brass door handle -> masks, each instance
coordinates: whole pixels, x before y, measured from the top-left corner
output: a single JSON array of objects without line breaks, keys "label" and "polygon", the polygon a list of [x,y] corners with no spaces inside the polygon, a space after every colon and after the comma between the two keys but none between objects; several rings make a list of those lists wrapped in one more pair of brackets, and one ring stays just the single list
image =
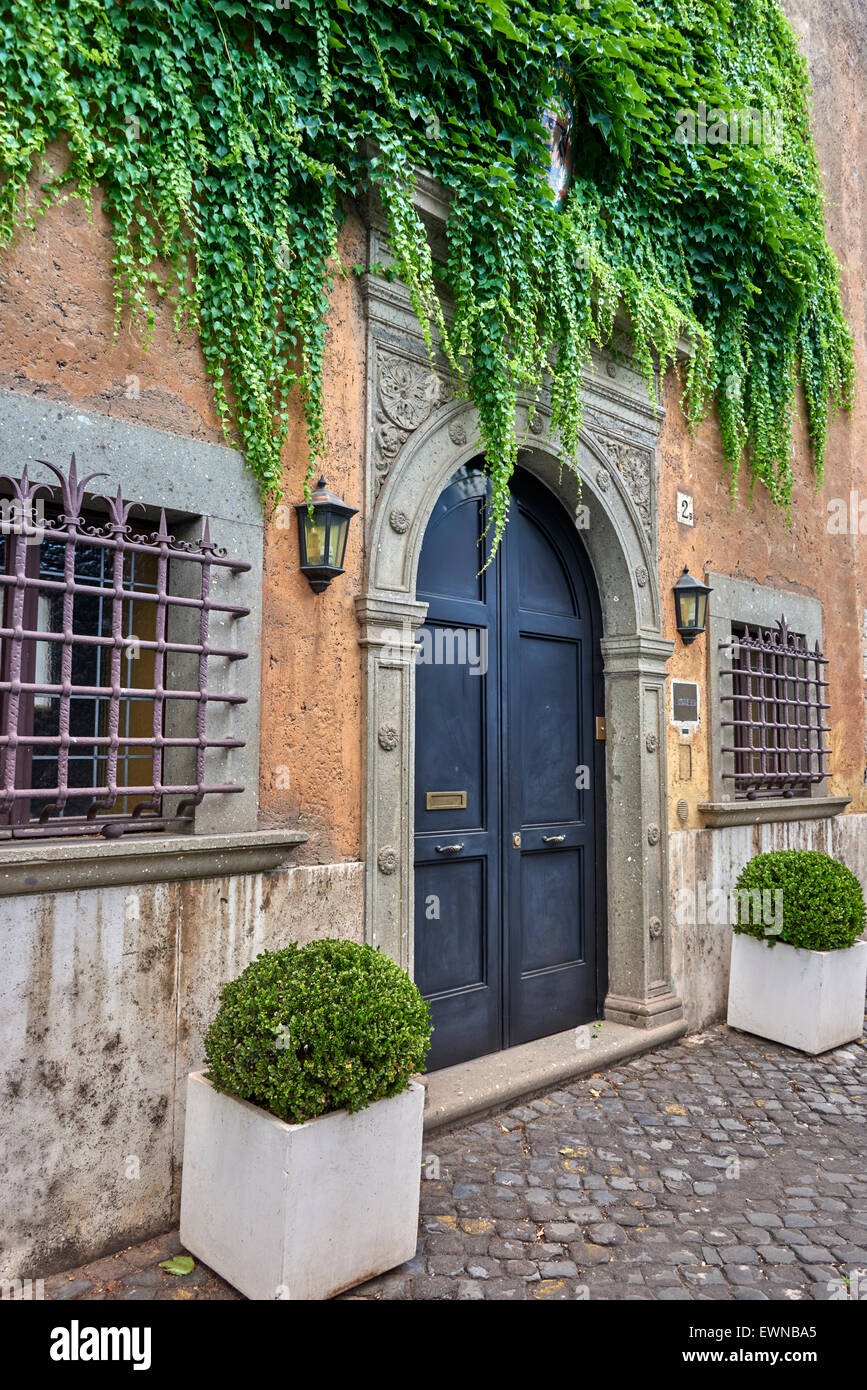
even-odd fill
[{"label": "brass door handle", "polygon": [[559,835],[542,836],[544,843],[561,843],[565,841],[566,837],[563,833]]},{"label": "brass door handle", "polygon": [[441,853],[456,853],[461,851],[464,847],[464,843],[459,843],[457,844],[440,846],[436,846],[436,852]]}]

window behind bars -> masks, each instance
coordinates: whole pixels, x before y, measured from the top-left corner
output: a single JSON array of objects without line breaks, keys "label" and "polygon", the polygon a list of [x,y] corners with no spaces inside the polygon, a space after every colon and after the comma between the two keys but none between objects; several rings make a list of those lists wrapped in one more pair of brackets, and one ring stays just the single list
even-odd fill
[{"label": "window behind bars", "polygon": [[[214,685],[212,660],[231,663],[247,656],[241,648],[211,643],[211,615],[227,615],[233,625],[250,611],[214,596],[214,574],[237,574],[250,568],[211,543],[207,519],[199,541],[177,541],[169,532],[164,509],[153,532],[134,530],[129,518],[134,508],[117,493],[103,513],[85,509],[85,489],[99,474],[78,480],[74,454],[67,475],[47,462],[59,485],[31,481],[25,468],[21,479],[2,479],[13,495],[0,520],[0,838],[97,834],[111,838],[133,831],[188,827],[205,794],[241,792],[243,785],[206,778],[208,750],[243,747],[243,739],[207,736],[208,706],[244,703],[245,697]],[[180,781],[167,770],[172,749],[191,750],[188,775]],[[193,717],[176,717],[180,708]]]},{"label": "window behind bars", "polygon": [[720,751],[733,754],[734,771],[725,771],[722,777],[734,781],[735,798],[809,797],[813,785],[823,782],[828,773],[826,762],[830,752],[825,746],[828,681],[824,677],[827,662],[818,645],[810,649],[803,634],[790,632],[784,616],[774,629],[732,623],[732,640],[721,644],[723,663],[720,674],[729,680],[720,697],[727,704],[730,715],[722,720],[723,728],[732,732]]}]

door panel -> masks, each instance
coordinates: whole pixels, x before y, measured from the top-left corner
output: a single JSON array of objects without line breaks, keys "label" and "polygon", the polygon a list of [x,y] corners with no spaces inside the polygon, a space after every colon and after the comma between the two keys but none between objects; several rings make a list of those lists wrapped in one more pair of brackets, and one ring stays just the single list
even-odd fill
[{"label": "door panel", "polygon": [[[416,834],[485,827],[486,817],[487,694],[484,677],[475,674],[468,664],[440,659],[454,651],[460,652],[460,638],[468,639],[487,629],[457,627],[428,618],[417,644],[419,659],[417,671],[416,728],[424,733],[416,748],[415,822]],[[428,810],[427,793],[438,791],[466,792],[466,809]]]},{"label": "door panel", "polygon": [[480,573],[479,530],[480,496],[478,474],[468,473],[466,477],[453,481],[439,499],[426,529],[417,578],[417,590],[429,596],[434,594],[477,602],[485,600],[486,573]]},{"label": "door panel", "polygon": [[530,516],[523,512],[517,519],[513,517],[520,532],[518,554],[520,600],[522,608],[539,612],[575,616],[575,595],[567,573],[557,553],[552,548],[546,535]]},{"label": "door panel", "polygon": [[487,933],[485,878],[485,859],[481,858],[420,865],[416,878],[416,893],[420,895],[425,923],[433,925],[416,935],[416,973],[424,979],[427,991],[433,996],[485,986]]},{"label": "door panel", "polygon": [[521,920],[524,925],[521,941],[522,953],[520,964],[522,975],[582,963],[584,958],[582,900],[581,887],[583,846],[550,848],[541,846],[537,850],[523,853],[521,868]]},{"label": "door panel", "polygon": [[[562,511],[546,499],[543,488],[528,481],[516,484],[511,526],[514,530],[505,576],[504,645],[510,657],[507,675],[507,716],[509,759],[503,794],[510,809],[512,831],[520,834],[521,850],[513,850],[507,862],[508,1029],[511,1046],[596,1018],[597,996],[595,924],[595,880],[596,842],[592,800],[581,788],[580,766],[595,766],[593,659],[594,636],[588,595],[578,559],[578,540]],[[545,570],[553,597],[547,603],[534,577],[542,573],[541,540],[550,554]],[[568,582],[571,599],[568,616],[561,582]]]},{"label": "door panel", "polygon": [[[516,473],[510,522],[495,561],[479,576],[488,482],[476,467],[461,468],[438,500],[422,545],[417,595],[429,604],[427,620],[419,634],[416,676],[415,905],[416,981],[432,1008],[435,1032],[428,1067],[434,1069],[578,1025],[598,1016],[596,863],[598,847],[594,793],[577,774],[582,765],[599,772],[593,717],[601,712],[598,663],[598,612],[589,588],[592,578],[570,520],[541,485]],[[431,809],[429,793],[446,793],[443,809]]]},{"label": "door panel", "polygon": [[522,633],[520,637],[517,680],[521,757],[520,800],[522,825],[572,821],[577,815],[576,768],[579,763],[579,711],[580,645],[573,641],[553,640],[547,637]]},{"label": "door panel", "polygon": [[[489,570],[480,576],[479,541],[485,526],[486,480],[478,470],[462,469],[438,500],[422,545],[417,593],[429,603],[427,620],[417,637],[415,821],[415,978],[431,1005],[435,1031],[427,1066],[434,1070],[502,1047],[501,810],[499,801],[497,583]],[[428,809],[428,793],[466,793],[466,807]]]}]

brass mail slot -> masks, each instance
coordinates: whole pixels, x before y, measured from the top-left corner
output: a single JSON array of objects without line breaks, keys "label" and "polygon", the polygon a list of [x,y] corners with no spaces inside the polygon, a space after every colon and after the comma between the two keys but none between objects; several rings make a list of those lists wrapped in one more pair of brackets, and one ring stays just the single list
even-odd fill
[{"label": "brass mail slot", "polygon": [[435,791],[426,793],[426,810],[464,809],[467,805],[467,792],[463,791]]}]

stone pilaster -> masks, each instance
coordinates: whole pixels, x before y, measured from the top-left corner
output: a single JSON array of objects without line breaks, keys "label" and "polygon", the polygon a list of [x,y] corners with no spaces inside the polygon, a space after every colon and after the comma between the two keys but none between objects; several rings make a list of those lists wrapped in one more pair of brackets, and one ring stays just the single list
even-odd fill
[{"label": "stone pilaster", "polygon": [[365,652],[365,786],[365,911],[368,942],[380,948],[411,974],[413,967],[413,904],[414,858],[413,836],[415,683],[414,678],[414,634],[426,616],[427,604],[400,598],[367,595],[357,600],[356,608],[361,630],[359,641]]},{"label": "stone pilaster", "polygon": [[659,636],[639,634],[602,639],[606,686],[609,933],[609,990],[605,1003],[605,1017],[617,1022],[646,1027],[681,1018],[683,1009],[671,986],[667,847],[665,678],[674,643]]}]

